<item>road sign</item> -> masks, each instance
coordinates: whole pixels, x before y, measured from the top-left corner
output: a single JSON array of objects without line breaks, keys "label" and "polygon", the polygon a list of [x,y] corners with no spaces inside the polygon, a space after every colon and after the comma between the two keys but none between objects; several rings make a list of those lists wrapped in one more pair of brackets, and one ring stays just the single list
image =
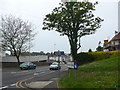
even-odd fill
[{"label": "road sign", "polygon": [[60,55],[64,55],[64,51],[60,51]]},{"label": "road sign", "polygon": [[54,51],[54,55],[58,55],[59,56],[64,55],[64,51],[59,51],[59,50],[55,52]]},{"label": "road sign", "polygon": [[76,62],[74,62],[74,69],[78,69],[78,66]]}]

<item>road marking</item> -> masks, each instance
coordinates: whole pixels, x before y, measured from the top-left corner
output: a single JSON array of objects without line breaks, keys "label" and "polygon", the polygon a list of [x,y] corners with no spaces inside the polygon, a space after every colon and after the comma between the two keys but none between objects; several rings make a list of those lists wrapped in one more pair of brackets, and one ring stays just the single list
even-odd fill
[{"label": "road marking", "polygon": [[49,72],[52,73],[56,71],[54,71]]},{"label": "road marking", "polygon": [[46,72],[42,72],[40,73],[44,73]]},{"label": "road marking", "polygon": [[[5,87],[0,87],[0,90],[10,87],[8,86],[3,86]],[[15,86],[17,84],[12,84],[9,86]]]},{"label": "road marking", "polygon": [[9,86],[15,86],[17,84],[12,84]]},{"label": "road marking", "polygon": [[60,78],[53,78],[49,80],[54,81],[55,81],[59,79]]},{"label": "road marking", "polygon": [[54,81],[39,81],[37,82],[32,82],[27,85],[31,88],[43,88],[49,84],[53,82]]},{"label": "road marking", "polygon": [[23,71],[17,72],[11,72],[11,74],[19,73],[18,74],[20,73],[29,72],[28,69],[27,71]]},{"label": "road marking", "polygon": [[17,84],[15,84],[17,88],[27,88],[22,85],[23,81],[24,82],[26,86],[26,81],[27,81],[34,78],[35,77],[30,77],[32,78],[26,78],[28,79],[21,80],[17,82],[15,83]]},{"label": "road marking", "polygon": [[2,87],[0,88],[1,90],[9,87],[7,86]]},{"label": "road marking", "polygon": [[38,73],[34,73],[33,75],[38,75]]},{"label": "road marking", "polygon": [[16,72],[11,72],[11,74],[18,73]]},{"label": "road marking", "polygon": [[19,88],[20,88],[19,85],[19,80],[16,84],[16,87]]},{"label": "road marking", "polygon": [[[28,88],[26,87],[25,87],[21,84],[24,82],[26,86],[28,86],[26,82],[27,81],[31,79],[39,77],[40,76],[33,76],[33,77],[22,80],[21,80],[17,82],[16,83],[16,87],[21,88]],[[52,71],[48,73],[45,73],[44,71],[45,74],[42,75],[47,75],[56,71]],[[53,81],[52,80],[52,82],[53,82]],[[42,73],[43,73],[43,72],[42,72]]]},{"label": "road marking", "polygon": [[22,80],[19,84],[19,86],[22,88],[26,88],[21,84],[26,80]]}]

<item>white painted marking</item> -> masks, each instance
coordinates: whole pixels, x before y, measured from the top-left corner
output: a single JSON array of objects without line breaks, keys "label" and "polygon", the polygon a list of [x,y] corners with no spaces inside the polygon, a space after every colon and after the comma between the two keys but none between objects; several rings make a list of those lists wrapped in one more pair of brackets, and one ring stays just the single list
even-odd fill
[{"label": "white painted marking", "polygon": [[49,79],[52,81],[58,80],[60,78],[51,78],[53,79]]},{"label": "white painted marking", "polygon": [[3,86],[5,87],[1,87],[0,89],[4,89],[9,87],[7,86]]},{"label": "white painted marking", "polygon": [[9,86],[15,86],[17,84],[12,84]]},{"label": "white painted marking", "polygon": [[34,73],[34,75],[38,75],[38,73]]},{"label": "white painted marking", "polygon": [[54,71],[49,72],[52,73],[56,71]]},{"label": "white painted marking", "polygon": [[15,74],[16,73],[17,74],[26,72],[30,72],[28,71],[21,71],[19,72],[11,72],[11,74]]},{"label": "white painted marking", "polygon": [[11,72],[11,74],[18,73],[16,72]]},{"label": "white painted marking", "polygon": [[44,73],[46,72],[42,72],[40,73]]},{"label": "white painted marking", "polygon": [[54,81],[40,81],[38,82],[32,82],[29,84],[27,85],[31,88],[43,88],[49,84],[53,82]]}]

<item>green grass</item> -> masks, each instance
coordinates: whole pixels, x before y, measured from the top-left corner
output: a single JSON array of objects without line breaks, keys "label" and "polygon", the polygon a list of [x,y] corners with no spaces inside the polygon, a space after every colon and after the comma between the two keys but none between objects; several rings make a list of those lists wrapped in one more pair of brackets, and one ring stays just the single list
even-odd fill
[{"label": "green grass", "polygon": [[120,86],[119,84],[118,86],[118,78],[119,80],[118,76],[119,72],[118,71],[118,60],[120,60],[120,58],[116,57],[117,58],[112,58],[99,61],[98,61],[91,63],[79,66],[79,69],[77,71],[76,80],[74,76],[74,71],[76,70],[69,70],[66,74],[65,76],[60,79],[59,84],[61,88],[118,88],[116,87]]}]

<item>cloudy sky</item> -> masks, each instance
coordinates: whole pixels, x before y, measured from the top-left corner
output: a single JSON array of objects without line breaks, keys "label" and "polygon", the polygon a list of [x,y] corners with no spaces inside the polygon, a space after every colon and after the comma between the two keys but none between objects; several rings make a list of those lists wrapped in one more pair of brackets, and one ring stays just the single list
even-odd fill
[{"label": "cloudy sky", "polygon": [[[65,53],[69,53],[70,52],[70,48],[68,40],[66,36],[60,36],[60,34],[54,31],[43,31],[42,28],[43,19],[44,19],[46,14],[51,13],[52,10],[56,7],[58,7],[61,0],[0,0],[0,15],[8,15],[10,14],[20,18],[25,21],[27,21],[31,22],[34,26],[32,26],[36,29],[33,31],[37,32],[37,36],[36,34],[34,41],[32,41],[33,45],[33,49],[32,47],[30,51],[36,51],[40,52],[41,51],[48,52],[52,52],[55,50],[61,50],[67,52]],[[94,52],[95,51],[99,41],[101,41],[103,44],[103,40],[107,39],[110,40],[114,35],[115,29],[117,32],[118,28],[118,0],[98,0],[99,4],[96,7],[95,15],[100,17],[104,19],[104,22],[102,22],[102,27],[99,29],[98,29],[96,33],[92,35],[82,37],[81,40],[81,48],[78,52],[83,52],[89,51],[87,50],[91,48]],[[95,0],[91,0],[89,1],[95,2]]]}]

